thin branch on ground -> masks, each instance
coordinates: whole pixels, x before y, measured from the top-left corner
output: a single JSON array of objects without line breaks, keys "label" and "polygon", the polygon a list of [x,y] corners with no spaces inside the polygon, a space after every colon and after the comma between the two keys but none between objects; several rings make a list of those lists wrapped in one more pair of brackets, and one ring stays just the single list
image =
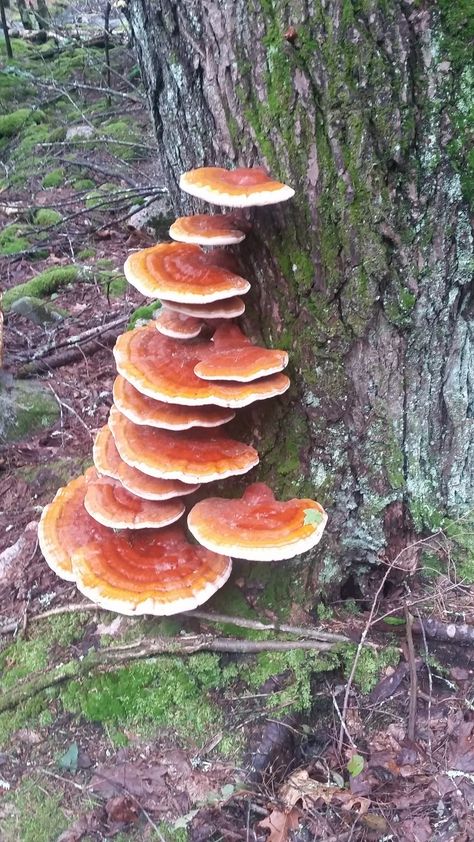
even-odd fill
[{"label": "thin branch on ground", "polygon": [[44,358],[59,349],[80,344],[84,342],[122,325],[128,321],[130,317],[129,313],[84,331],[80,333],[66,338],[59,341],[54,341],[42,347],[35,351],[30,359],[33,360]]},{"label": "thin branch on ground", "polygon": [[55,356],[52,356],[46,360],[36,360],[25,364],[19,367],[15,373],[18,378],[27,378],[38,373],[45,373],[53,369],[68,365],[82,359],[87,359],[87,356],[92,356],[98,351],[104,348],[108,348],[116,342],[120,331],[116,329],[111,329],[104,332],[100,339],[96,338],[82,345],[77,345],[73,348],[65,350]]},{"label": "thin branch on ground", "polygon": [[412,632],[413,618],[407,606],[405,606],[406,633],[410,681],[409,691],[409,708],[408,727],[407,731],[408,737],[411,741],[415,741],[417,704],[417,695],[418,685],[416,659]]}]

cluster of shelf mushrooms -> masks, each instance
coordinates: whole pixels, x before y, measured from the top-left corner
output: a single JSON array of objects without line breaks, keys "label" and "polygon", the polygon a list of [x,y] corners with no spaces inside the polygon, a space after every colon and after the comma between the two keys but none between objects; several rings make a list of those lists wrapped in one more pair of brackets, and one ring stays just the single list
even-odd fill
[{"label": "cluster of shelf mushrooms", "polygon": [[[242,297],[251,287],[237,272],[233,255],[219,247],[243,242],[250,224],[235,214],[195,215],[178,219],[170,228],[171,241],[131,254],[123,267],[128,281],[146,296],[162,301],[156,320],[119,336],[114,351],[118,375],[113,386],[113,402],[108,422],[97,434],[93,449],[94,466],[59,490],[51,503],[44,508],[39,527],[39,543],[46,561],[60,577],[75,582],[79,590],[99,606],[125,614],[167,615],[193,609],[211,597],[229,578],[233,558],[261,561],[286,560],[317,545],[328,518],[319,503],[305,498],[278,503],[269,487],[262,483],[250,484],[240,500],[209,496],[192,505],[193,493],[204,484],[247,473],[259,463],[256,449],[229,437],[224,430],[240,407],[285,393],[290,381],[282,372],[288,362],[287,352],[256,346],[234,321],[246,310]],[[289,199],[295,192],[258,168],[230,170],[212,167],[194,170],[181,176],[181,189],[212,204],[236,208],[270,204]],[[187,530],[182,518],[188,508]]]}]

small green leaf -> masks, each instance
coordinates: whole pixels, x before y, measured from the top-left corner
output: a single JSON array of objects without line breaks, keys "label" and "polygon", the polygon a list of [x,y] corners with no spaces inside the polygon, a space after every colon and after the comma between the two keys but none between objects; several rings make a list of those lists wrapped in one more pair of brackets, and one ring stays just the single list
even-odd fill
[{"label": "small green leaf", "polygon": [[186,829],[189,824],[199,811],[198,809],[194,809],[188,813],[178,818],[172,825],[174,830]]},{"label": "small green leaf", "polygon": [[221,787],[220,791],[222,798],[226,800],[228,799],[234,794],[235,790],[235,786],[232,784],[226,784]]},{"label": "small green leaf", "polygon": [[304,525],[318,525],[322,522],[323,518],[321,513],[315,509],[304,509],[305,516],[304,521]]},{"label": "small green leaf", "polygon": [[389,616],[384,619],[385,623],[389,625],[398,626],[405,625],[405,621],[403,618],[399,618],[394,616]]},{"label": "small green leaf", "polygon": [[351,758],[347,764],[347,769],[351,777],[355,777],[363,771],[365,763],[364,758],[358,754],[354,754]]},{"label": "small green leaf", "polygon": [[58,761],[58,766],[62,769],[66,770],[74,774],[76,773],[78,766],[78,760],[79,750],[77,742],[74,741],[69,747],[65,753]]}]

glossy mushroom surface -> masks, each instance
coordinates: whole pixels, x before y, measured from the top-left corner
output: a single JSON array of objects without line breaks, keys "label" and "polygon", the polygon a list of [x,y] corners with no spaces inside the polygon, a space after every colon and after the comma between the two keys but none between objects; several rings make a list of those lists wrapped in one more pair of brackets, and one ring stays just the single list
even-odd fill
[{"label": "glossy mushroom surface", "polygon": [[145,530],[108,534],[90,542],[78,550],[72,558],[78,589],[89,598],[103,608],[128,615],[139,614],[168,615],[194,609],[210,598],[227,580],[231,571],[231,559],[208,551],[187,541],[183,529],[178,526],[172,526],[157,530]]},{"label": "glossy mushroom surface", "polygon": [[177,302],[201,304],[217,301],[246,293],[250,288],[249,282],[223,266],[212,263],[212,254],[206,254],[200,246],[176,242],[164,243],[131,254],[127,259],[124,266],[124,273],[128,281],[144,295],[156,298],[167,298]]},{"label": "glossy mushroom surface", "polygon": [[159,401],[140,393],[133,385],[119,375],[114,382],[113,389],[114,402],[119,411],[135,424],[141,424],[169,430],[184,430],[196,427],[204,427],[209,428],[218,427],[231,421],[235,416],[235,410],[210,405],[206,406],[187,406]]},{"label": "glossy mushroom surface", "polygon": [[98,433],[94,442],[93,455],[95,467],[100,474],[110,477],[119,481],[127,491],[146,500],[167,500],[192,493],[199,488],[199,484],[192,485],[183,483],[177,480],[169,480],[152,477],[125,463],[121,458],[116,447],[115,442],[109,427],[105,425]]},{"label": "glossy mushroom surface", "polygon": [[224,300],[202,305],[196,304],[184,304],[167,299],[161,299],[162,307],[171,311],[203,320],[222,319],[233,319],[238,317],[245,312],[245,305],[243,301],[238,295]]},{"label": "glossy mushroom surface", "polygon": [[86,476],[82,475],[58,490],[52,502],[47,505],[43,510],[38,528],[38,540],[41,551],[47,563],[57,575],[68,581],[76,581],[71,564],[72,553],[85,543],[97,537],[103,537],[110,532],[90,516],[83,505],[87,486]]},{"label": "glossy mushroom surface", "polygon": [[185,511],[185,506],[180,498],[163,501],[152,501],[144,499],[126,490],[119,480],[97,475],[88,481],[84,501],[84,505],[90,516],[105,526],[115,529],[129,529],[160,528],[170,525],[179,519]]},{"label": "glossy mushroom surface", "polygon": [[172,432],[150,427],[135,425],[113,407],[110,413],[109,423],[119,454],[125,462],[152,476],[179,480],[190,483],[208,482],[246,473],[259,462],[257,451],[252,447],[227,437],[219,430],[213,431],[197,429],[180,432]]},{"label": "glossy mushroom surface", "polygon": [[197,406],[214,405],[220,407],[236,408],[246,406],[255,401],[282,394],[290,387],[289,379],[283,374],[275,374],[248,383],[205,381],[195,375],[194,368],[211,346],[209,342],[196,340],[185,343],[163,337],[151,325],[128,332],[119,337],[113,350],[119,374],[129,382],[141,393],[156,400],[186,406]]},{"label": "glossy mushroom surface", "polygon": [[235,324],[224,324],[217,329],[214,335],[209,349],[194,368],[195,374],[202,379],[247,382],[282,371],[288,365],[288,355],[286,351],[269,349],[255,345]]},{"label": "glossy mushroom surface", "polygon": [[204,214],[178,218],[170,227],[169,232],[171,238],[180,242],[211,246],[217,246],[237,244],[243,241],[250,226],[246,221],[230,214],[223,214],[211,215]]},{"label": "glossy mushroom surface", "polygon": [[180,187],[186,192],[207,202],[224,206],[240,208],[244,207],[268,205],[288,200],[293,196],[295,191],[290,187],[271,178],[263,168],[239,168],[232,171],[217,167],[205,167],[192,170],[182,175],[180,179]]},{"label": "glossy mushroom surface", "polygon": [[202,320],[173,311],[168,308],[161,308],[158,314],[155,318],[155,326],[160,333],[171,338],[183,340],[193,338],[199,335],[204,326],[204,322]]},{"label": "glossy mushroom surface", "polygon": [[284,502],[277,501],[269,487],[262,483],[256,483],[248,487],[240,500],[212,497],[199,502],[193,507],[188,516],[188,528],[197,541],[203,546],[216,552],[222,552],[232,557],[254,561],[275,561],[289,559],[312,548],[319,542],[327,521],[327,515],[318,503],[309,499],[294,499]]}]

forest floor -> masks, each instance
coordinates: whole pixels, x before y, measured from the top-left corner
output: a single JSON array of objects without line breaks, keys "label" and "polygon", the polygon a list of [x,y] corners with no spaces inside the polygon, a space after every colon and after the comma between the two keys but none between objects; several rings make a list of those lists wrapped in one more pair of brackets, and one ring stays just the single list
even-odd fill
[{"label": "forest floor", "polygon": [[[36,527],[41,510],[58,488],[89,466],[94,435],[107,419],[115,370],[111,349],[116,337],[139,317],[151,317],[150,303],[125,283],[121,267],[131,248],[149,246],[168,231],[166,197],[161,194],[158,155],[135,62],[120,20],[116,20],[108,72],[96,15],[81,21],[61,11],[55,25],[55,36],[40,44],[13,38],[14,59],[0,68],[0,152],[3,171],[0,186],[0,259],[5,321],[0,396],[0,590],[0,839],[4,842],[61,842],[120,840],[307,842],[314,840],[405,840],[409,842],[467,842],[474,838],[473,580],[474,548],[471,523],[440,524],[440,530],[376,568],[354,571],[322,597],[315,585],[318,572],[303,562],[286,566],[238,564],[229,583],[200,611],[167,619],[131,619],[98,610],[48,568],[38,549]],[[214,651],[216,640],[228,642],[225,655]],[[141,221],[136,212],[154,216],[154,227]],[[193,643],[204,648],[192,655],[184,651]]]}]

